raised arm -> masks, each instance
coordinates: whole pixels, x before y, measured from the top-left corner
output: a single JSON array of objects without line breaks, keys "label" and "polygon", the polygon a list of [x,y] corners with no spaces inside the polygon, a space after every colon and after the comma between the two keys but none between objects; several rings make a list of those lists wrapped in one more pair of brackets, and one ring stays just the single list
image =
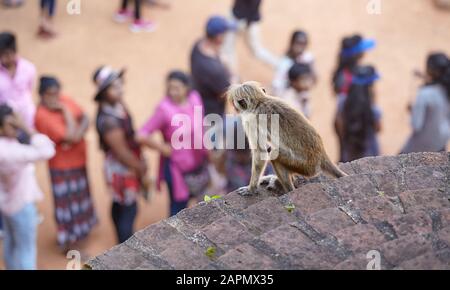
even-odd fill
[{"label": "raised arm", "polygon": [[13,150],[9,150],[2,153],[0,158],[3,162],[11,164],[18,164],[34,163],[34,162],[47,160],[53,157],[55,153],[54,143],[46,136],[42,134],[33,134],[31,137],[31,141],[29,145],[22,144],[16,143]]},{"label": "raised arm", "polygon": [[160,131],[165,125],[165,119],[162,112],[161,108],[157,108],[154,113],[149,119],[142,127],[137,134],[136,141],[140,144],[151,149],[155,150],[159,152],[166,157],[170,156],[172,150],[170,144],[156,140],[154,133],[159,130]]},{"label": "raised arm", "polygon": [[89,117],[85,114],[82,115],[74,135],[74,143],[80,142],[84,137],[86,135],[87,131],[89,128],[90,122]]},{"label": "raised arm", "polygon": [[422,93],[424,92],[419,92],[415,103],[412,107],[411,116],[411,124],[414,131],[415,132],[420,131],[422,128],[424,124],[427,105],[427,103],[426,99],[428,98],[427,94]]}]

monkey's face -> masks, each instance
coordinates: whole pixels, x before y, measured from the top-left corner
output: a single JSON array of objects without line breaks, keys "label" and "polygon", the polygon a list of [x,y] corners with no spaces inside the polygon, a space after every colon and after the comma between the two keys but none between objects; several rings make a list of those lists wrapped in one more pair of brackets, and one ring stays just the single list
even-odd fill
[{"label": "monkey's face", "polygon": [[231,86],[228,92],[228,98],[231,103],[234,107],[238,113],[247,112],[253,112],[257,108],[258,104],[265,96],[265,91],[258,82],[246,82],[241,85],[237,85]]}]

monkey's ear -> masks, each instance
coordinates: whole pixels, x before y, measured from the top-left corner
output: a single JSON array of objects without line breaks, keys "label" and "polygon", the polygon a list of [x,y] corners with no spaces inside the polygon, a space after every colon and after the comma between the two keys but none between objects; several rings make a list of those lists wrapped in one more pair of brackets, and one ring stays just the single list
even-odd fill
[{"label": "monkey's ear", "polygon": [[239,87],[239,85],[235,84],[233,84],[229,86],[227,92],[225,94],[226,99],[227,99],[232,102],[233,98],[234,98]]}]

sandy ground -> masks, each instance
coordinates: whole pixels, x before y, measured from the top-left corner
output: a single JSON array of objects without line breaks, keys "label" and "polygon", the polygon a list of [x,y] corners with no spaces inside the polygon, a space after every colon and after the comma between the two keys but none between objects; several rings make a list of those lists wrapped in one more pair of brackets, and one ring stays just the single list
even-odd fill
[{"label": "sandy ground", "polygon": [[[165,73],[174,68],[188,69],[191,44],[202,35],[204,23],[209,14],[228,14],[231,0],[172,0],[172,10],[145,9],[145,16],[157,21],[159,25],[157,32],[142,34],[131,34],[126,25],[115,24],[111,18],[119,1],[103,0],[82,0],[81,15],[68,15],[64,6],[69,0],[59,1],[56,23],[60,36],[52,41],[38,40],[35,36],[38,19],[37,1],[29,0],[21,9],[0,10],[0,30],[10,30],[18,34],[20,53],[36,65],[40,74],[44,73],[57,75],[63,83],[65,92],[77,100],[93,118],[96,110],[92,98],[95,89],[91,81],[92,72],[99,65],[108,64],[118,67],[127,66],[126,98],[137,126],[141,125],[151,113],[163,94]],[[331,124],[336,105],[329,84],[340,41],[343,35],[359,32],[378,40],[378,48],[367,56],[366,62],[376,64],[383,77],[377,87],[379,104],[384,111],[383,128],[380,138],[383,154],[396,154],[409,134],[408,117],[406,106],[415,88],[410,72],[415,68],[422,68],[425,57],[430,50],[445,50],[450,54],[450,13],[436,10],[430,1],[381,0],[382,10],[380,15],[369,15],[366,10],[367,0],[266,0],[263,6],[263,40],[267,48],[280,55],[284,52],[292,30],[299,28],[307,30],[311,37],[311,51],[315,54],[320,84],[312,91],[313,123],[324,138],[326,147],[331,156],[337,158],[336,141]],[[113,229],[109,216],[110,201],[104,185],[102,171],[102,154],[98,149],[96,132],[92,127],[87,136],[89,144],[89,168],[92,190],[100,220],[99,224],[85,243],[84,250],[88,255],[97,255],[115,245]],[[49,189],[48,175],[45,164],[39,164],[38,169],[39,181],[46,194],[45,200],[38,206],[46,220],[39,226],[38,265],[39,269],[64,269],[68,261],[56,246],[53,216],[53,202]],[[238,45],[242,80],[256,80],[269,85],[273,71],[253,58],[241,40]],[[167,217],[168,199],[165,193],[155,196],[151,204],[141,202],[136,230]],[[156,174],[156,156],[150,152],[152,173]]]}]

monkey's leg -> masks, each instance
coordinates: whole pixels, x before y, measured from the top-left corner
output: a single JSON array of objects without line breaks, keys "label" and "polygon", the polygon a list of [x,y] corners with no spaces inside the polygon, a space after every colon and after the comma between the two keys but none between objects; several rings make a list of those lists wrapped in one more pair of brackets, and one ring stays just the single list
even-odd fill
[{"label": "monkey's leg", "polygon": [[285,146],[278,146],[280,147],[269,148],[269,157],[271,161],[278,161],[279,164],[280,162],[284,164],[289,167],[293,167],[294,168],[299,167],[299,165],[305,164],[307,160],[303,157],[301,153],[296,154],[296,153]]},{"label": "monkey's leg", "polygon": [[256,150],[252,152],[252,172],[249,186],[240,188],[236,191],[241,195],[251,195],[255,194],[258,186],[259,182],[261,176],[264,171],[267,164],[267,161],[262,159],[259,152]]},{"label": "monkey's leg", "polygon": [[280,183],[281,183],[283,187],[286,191],[286,193],[294,190],[295,189],[291,176],[290,171],[283,166],[283,164],[276,161],[272,161],[272,165]]}]

